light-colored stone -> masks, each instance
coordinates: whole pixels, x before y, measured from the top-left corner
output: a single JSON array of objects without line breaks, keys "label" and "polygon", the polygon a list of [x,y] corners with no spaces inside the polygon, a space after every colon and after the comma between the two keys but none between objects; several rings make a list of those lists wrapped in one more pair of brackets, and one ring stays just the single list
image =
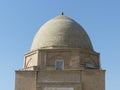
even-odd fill
[{"label": "light-colored stone", "polygon": [[61,16],[58,16],[50,20],[43,25],[37,33],[38,34],[36,34],[31,47],[31,51],[43,48],[45,49],[48,48],[48,49],[51,48],[58,48],[56,49],[63,48],[83,48],[89,50],[93,50],[93,48],[90,40],[87,34],[83,28],[76,22],[70,18],[63,15],[59,15]]},{"label": "light-colored stone", "polygon": [[[89,38],[87,34],[79,24],[78,24],[73,20],[65,16],[61,15],[49,21],[44,25],[41,28],[36,35],[33,41],[32,48],[31,46],[31,51],[24,56],[24,65],[22,70],[20,70],[16,71],[15,88],[15,90],[105,90],[105,70],[102,70],[101,67],[99,58],[100,54],[94,51],[92,47],[92,45]],[[55,65],[56,60],[60,60],[64,61],[64,69],[60,70],[56,70]]]}]

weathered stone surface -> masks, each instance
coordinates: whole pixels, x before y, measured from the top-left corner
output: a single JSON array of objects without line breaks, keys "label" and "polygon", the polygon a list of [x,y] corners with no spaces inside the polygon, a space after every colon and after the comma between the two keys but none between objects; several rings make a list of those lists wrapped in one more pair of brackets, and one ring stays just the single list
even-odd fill
[{"label": "weathered stone surface", "polygon": [[[94,51],[89,51],[81,49],[39,49],[41,50],[37,50],[29,53],[25,55],[25,59],[24,68],[26,70],[33,70],[33,66],[37,66],[40,69],[54,70],[55,68],[55,61],[58,59],[63,59],[64,61],[64,69],[82,69],[87,67],[85,67],[85,63],[93,64],[92,65],[96,68],[100,68],[99,61],[100,63],[99,58],[99,53],[93,52]],[[29,60],[30,59],[32,60]]]},{"label": "weathered stone surface", "polygon": [[83,70],[64,70],[60,71],[54,70],[49,70],[33,71],[17,71],[16,74],[16,89],[14,90],[45,90],[45,88],[50,88],[48,87],[57,88],[70,88],[70,87],[74,89],[75,90],[105,90],[105,71],[103,70],[97,70],[99,69],[93,70],[94,69],[90,70],[86,70],[87,69]]},{"label": "weathered stone surface", "polygon": [[93,50],[93,48],[90,40],[87,34],[83,28],[76,22],[70,18],[63,15],[59,15],[61,16],[58,16],[50,20],[43,25],[37,33],[34,39],[32,44],[31,51],[34,50],[40,49],[43,48],[83,48],[89,50]]},{"label": "weathered stone surface", "polygon": [[34,71],[16,71],[16,75],[15,84],[15,90],[36,90],[36,72]]},{"label": "weathered stone surface", "polygon": [[[67,17],[62,15],[62,16],[55,17],[55,18],[49,21],[44,25],[41,28],[36,35],[31,48],[31,51],[24,56],[24,65],[22,70],[20,70],[16,71],[16,73],[15,90],[105,90],[105,70],[102,70],[100,66],[100,62],[99,57],[100,54],[94,51],[91,43],[89,38],[87,34],[81,26],[73,20]],[[56,62],[61,60],[61,63],[57,64],[56,63]],[[55,67],[63,67],[59,69],[59,70]]]}]

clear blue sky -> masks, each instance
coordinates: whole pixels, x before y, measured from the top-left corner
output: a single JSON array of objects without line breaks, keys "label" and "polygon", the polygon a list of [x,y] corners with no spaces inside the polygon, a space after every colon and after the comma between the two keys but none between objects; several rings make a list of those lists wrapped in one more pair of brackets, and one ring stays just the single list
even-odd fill
[{"label": "clear blue sky", "polygon": [[23,66],[24,54],[28,52],[29,52],[33,38],[36,33],[40,27],[42,25],[48,20],[58,15],[63,11],[64,12],[66,16],[68,16],[72,18],[82,25],[90,37],[95,50],[95,51],[100,52],[101,56],[100,55],[101,63],[102,68],[106,70],[106,90],[119,90],[120,88],[120,35],[120,0],[0,0],[0,71],[0,90],[14,90],[15,82],[15,73],[14,71],[22,68]]}]

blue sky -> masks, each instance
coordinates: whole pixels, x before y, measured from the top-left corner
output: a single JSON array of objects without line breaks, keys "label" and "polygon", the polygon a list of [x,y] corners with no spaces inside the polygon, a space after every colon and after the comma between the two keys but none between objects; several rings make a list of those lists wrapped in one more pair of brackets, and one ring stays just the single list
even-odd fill
[{"label": "blue sky", "polygon": [[92,42],[95,51],[100,52],[101,67],[106,70],[106,90],[119,90],[120,80],[120,66],[120,14],[120,0],[0,0],[0,57],[0,71],[0,90],[14,90],[15,82],[15,70],[20,70],[23,66],[24,54],[30,51],[31,44],[34,37],[34,36],[38,30],[45,22],[54,17],[60,15],[62,11],[66,14],[65,15],[72,18],[80,24],[81,24],[88,34]]}]

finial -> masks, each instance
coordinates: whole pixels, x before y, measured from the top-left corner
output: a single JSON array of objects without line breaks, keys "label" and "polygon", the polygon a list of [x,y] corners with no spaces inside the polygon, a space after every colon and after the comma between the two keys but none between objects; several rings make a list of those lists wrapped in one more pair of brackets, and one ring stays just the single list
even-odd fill
[{"label": "finial", "polygon": [[61,15],[64,15],[64,12],[62,12]]}]

